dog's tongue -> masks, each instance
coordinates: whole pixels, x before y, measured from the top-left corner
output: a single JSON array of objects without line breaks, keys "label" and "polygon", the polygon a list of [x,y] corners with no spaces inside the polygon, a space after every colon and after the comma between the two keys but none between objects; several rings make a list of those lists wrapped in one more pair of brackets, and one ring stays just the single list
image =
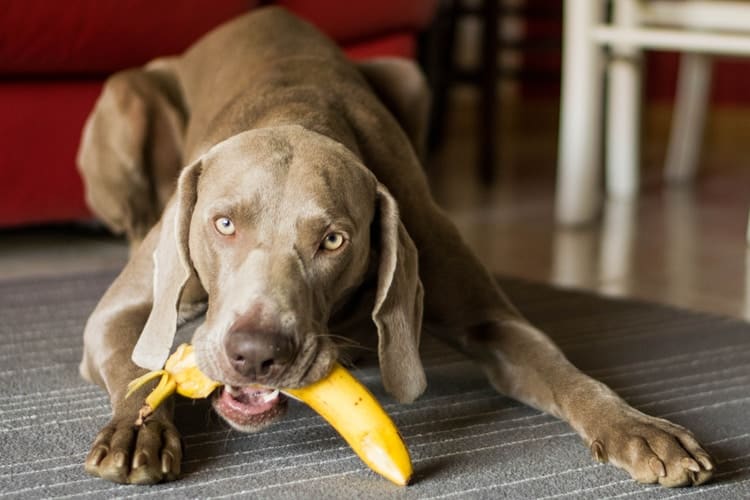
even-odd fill
[{"label": "dog's tongue", "polygon": [[279,390],[257,387],[246,387],[240,388],[230,387],[226,387],[221,396],[224,403],[233,410],[246,414],[251,414],[251,415],[263,413],[271,409],[278,403],[279,397]]}]

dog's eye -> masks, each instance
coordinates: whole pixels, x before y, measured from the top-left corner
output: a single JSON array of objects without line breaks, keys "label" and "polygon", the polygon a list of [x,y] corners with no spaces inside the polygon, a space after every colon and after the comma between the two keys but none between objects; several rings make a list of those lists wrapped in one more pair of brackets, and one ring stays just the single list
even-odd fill
[{"label": "dog's eye", "polygon": [[214,220],[215,227],[220,234],[227,236],[233,235],[235,232],[235,228],[234,224],[230,218],[226,217],[220,217]]},{"label": "dog's eye", "polygon": [[344,234],[337,232],[333,232],[326,235],[320,247],[328,251],[333,251],[338,250],[342,246],[345,241]]}]

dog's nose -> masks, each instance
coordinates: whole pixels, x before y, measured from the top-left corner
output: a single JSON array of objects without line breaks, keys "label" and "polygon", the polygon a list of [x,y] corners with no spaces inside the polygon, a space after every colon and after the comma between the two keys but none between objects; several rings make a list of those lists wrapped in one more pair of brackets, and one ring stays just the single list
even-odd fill
[{"label": "dog's nose", "polygon": [[279,374],[292,360],[294,356],[294,351],[291,339],[286,335],[277,331],[262,330],[258,331],[243,328],[231,330],[225,338],[225,349],[231,364],[238,373],[250,380],[261,382],[272,378]]}]

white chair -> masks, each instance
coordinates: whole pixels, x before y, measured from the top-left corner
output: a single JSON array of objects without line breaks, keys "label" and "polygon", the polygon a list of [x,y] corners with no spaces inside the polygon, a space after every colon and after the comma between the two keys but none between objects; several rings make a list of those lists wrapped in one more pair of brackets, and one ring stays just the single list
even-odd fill
[{"label": "white chair", "polygon": [[[750,1],[644,0],[612,0],[612,20],[604,20],[606,0],[564,0],[563,66],[556,208],[558,222],[571,225],[589,222],[598,214],[602,199],[600,158],[602,113],[606,110],[605,137],[606,192],[610,197],[631,198],[637,195],[639,180],[639,147],[641,64],[642,50],[670,50],[683,52],[666,164],[665,175],[669,182],[683,182],[691,179],[696,170],[711,79],[711,54],[750,56]],[[603,97],[605,69],[609,80],[608,95]],[[605,61],[604,47],[612,48]]]}]

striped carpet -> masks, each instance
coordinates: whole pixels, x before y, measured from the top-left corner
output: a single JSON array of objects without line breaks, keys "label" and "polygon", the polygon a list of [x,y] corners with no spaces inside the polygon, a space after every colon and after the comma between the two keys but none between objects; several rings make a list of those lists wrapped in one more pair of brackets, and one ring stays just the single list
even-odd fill
[{"label": "striped carpet", "polygon": [[702,488],[669,490],[636,484],[614,467],[594,463],[579,440],[565,424],[494,393],[474,366],[436,343],[427,341],[423,348],[430,385],[427,393],[413,405],[399,405],[382,395],[375,366],[365,367],[357,372],[386,406],[408,443],[415,463],[415,484],[405,489],[396,488],[366,469],[335,432],[307,408],[293,403],[285,420],[258,434],[244,435],[228,430],[211,412],[206,402],[178,402],[178,425],[184,434],[186,449],[182,478],[178,482],[150,487],[118,486],[86,475],[81,465],[94,434],[109,418],[108,402],[103,392],[78,378],[83,322],[114,275],[107,273],[64,278],[0,283],[0,378],[4,395],[0,402],[0,498],[248,498],[546,498],[592,499],[609,498],[750,498],[750,325],[734,320],[633,301],[618,301],[505,279],[504,287],[529,318],[549,332],[577,365],[611,385],[636,407],[691,427],[720,463],[716,480]]}]

